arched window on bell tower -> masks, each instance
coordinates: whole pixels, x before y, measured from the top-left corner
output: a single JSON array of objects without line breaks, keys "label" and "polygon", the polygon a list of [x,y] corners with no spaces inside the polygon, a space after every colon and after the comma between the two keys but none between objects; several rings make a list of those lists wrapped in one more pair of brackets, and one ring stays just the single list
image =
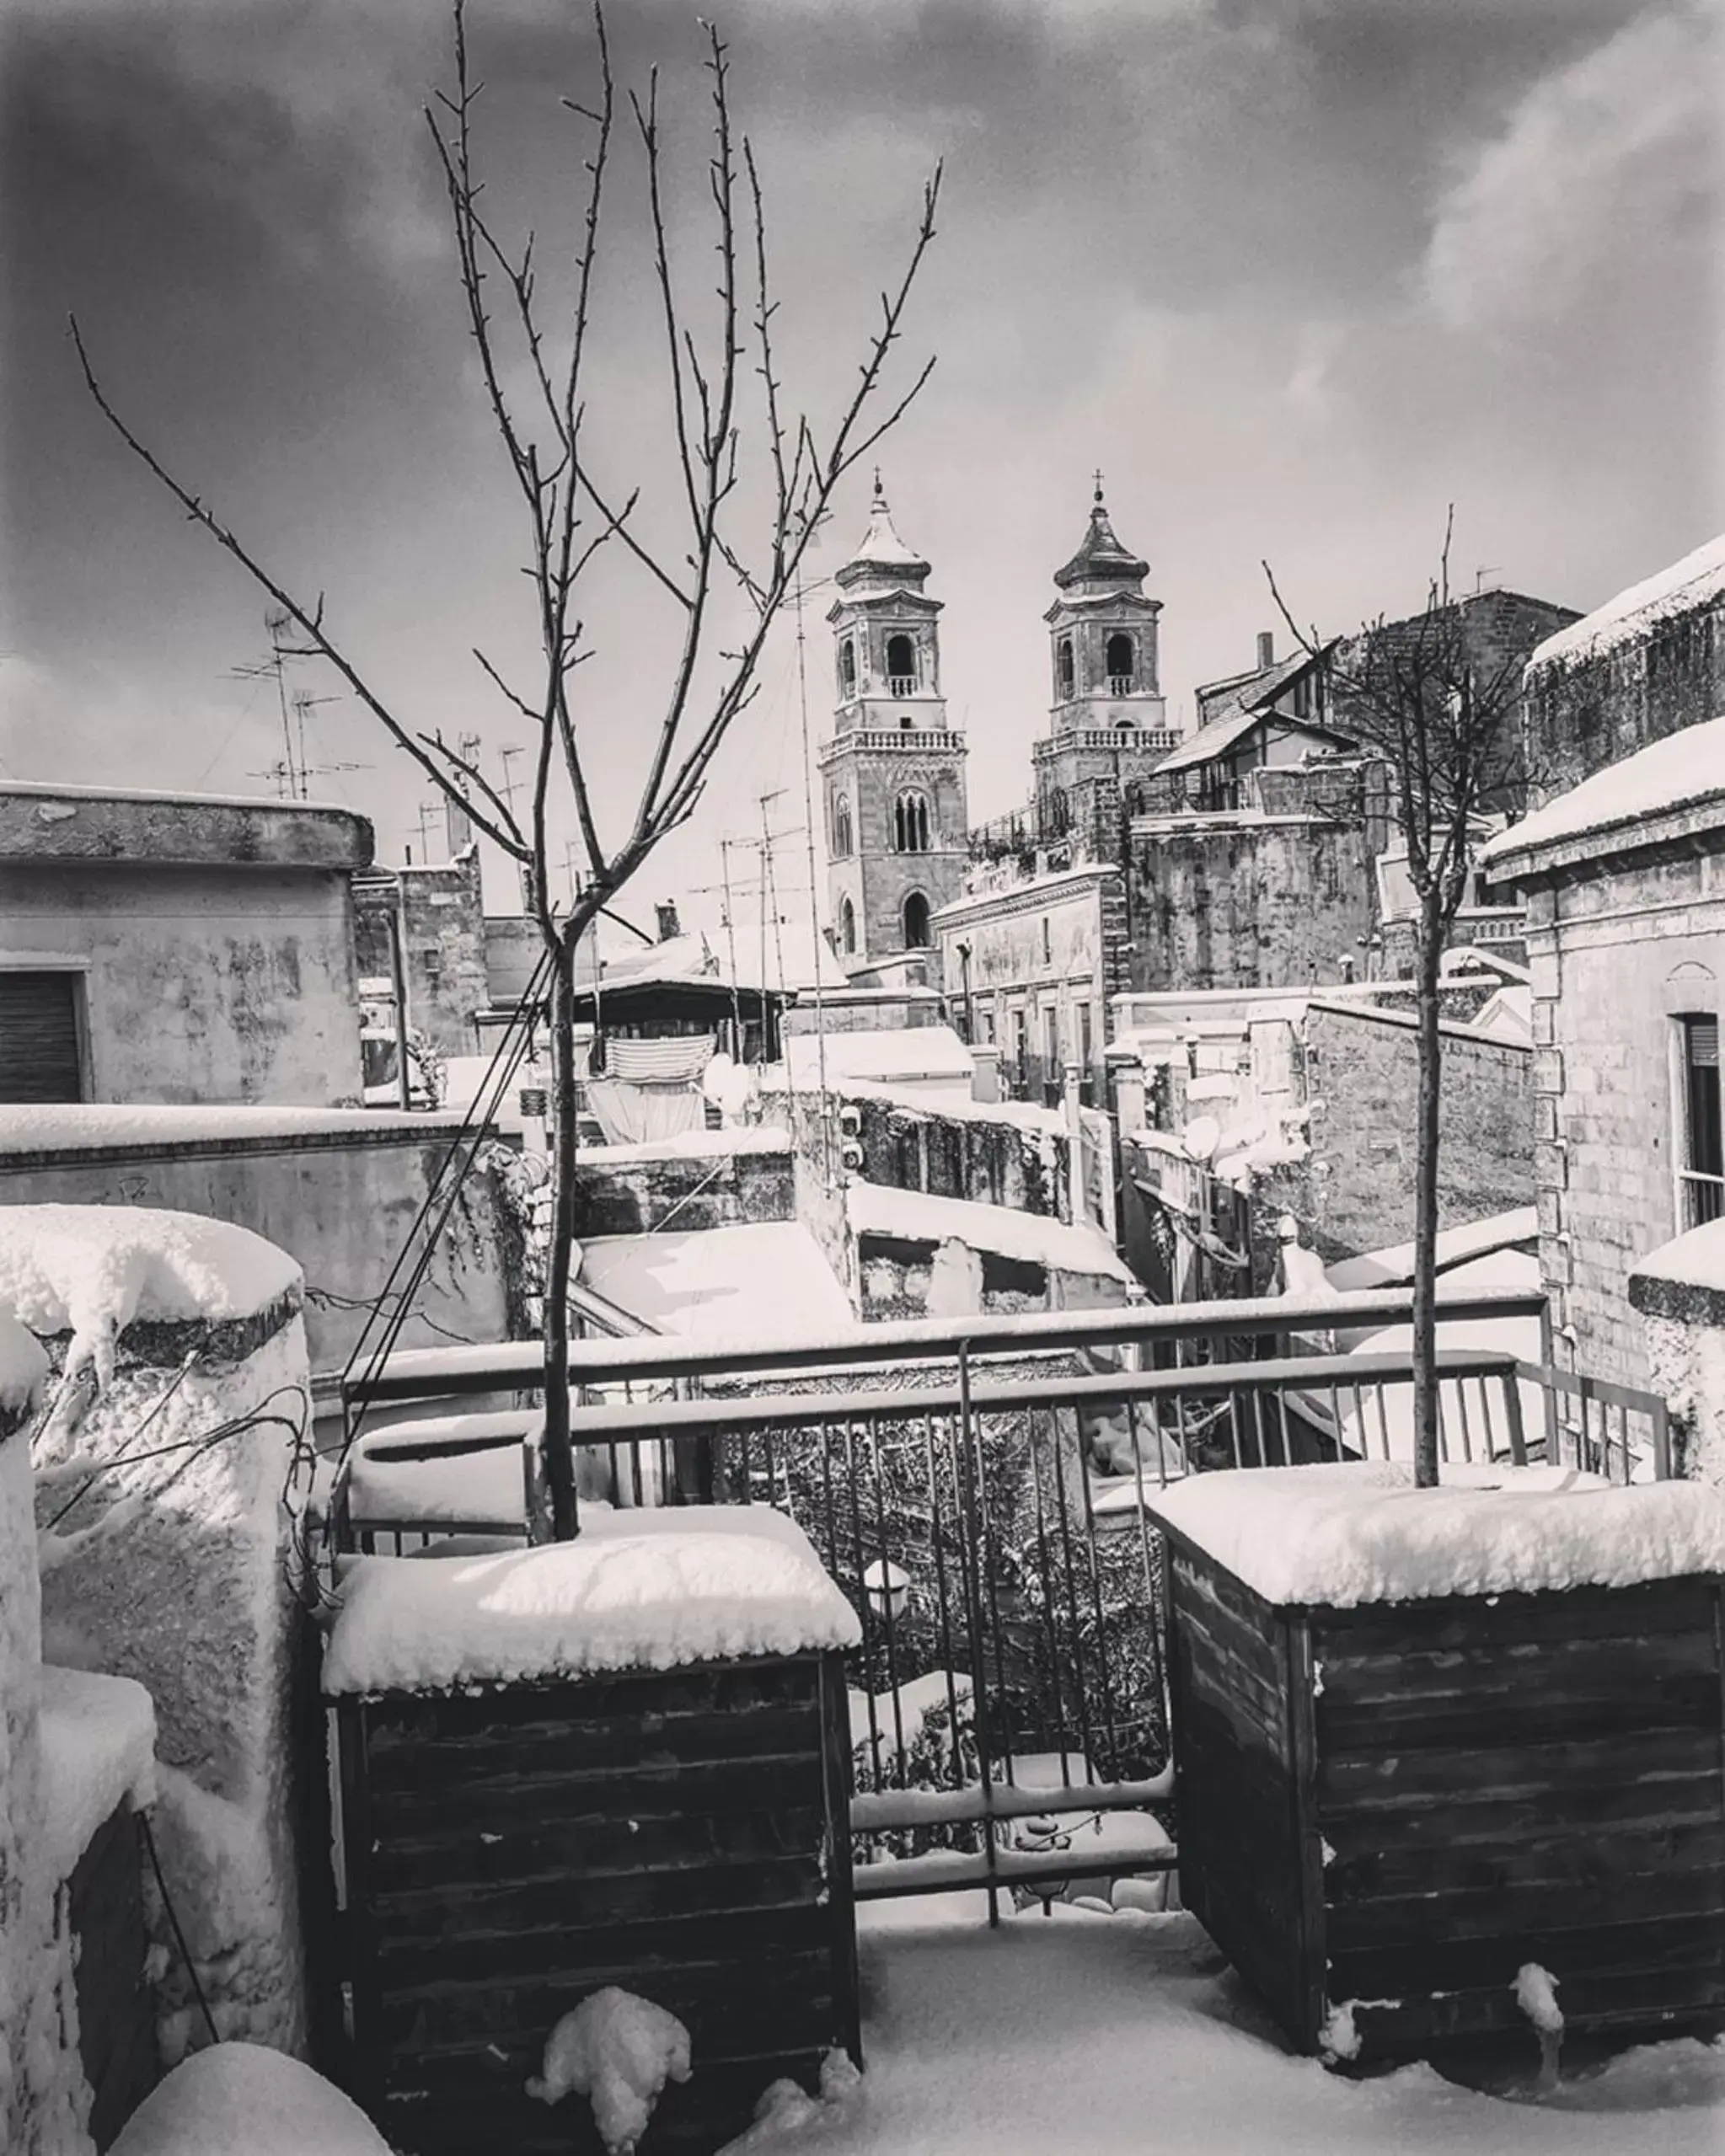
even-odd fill
[{"label": "arched window on bell tower", "polygon": [[1131,694],[1137,687],[1136,640],[1129,632],[1117,631],[1108,637],[1106,650],[1106,670],[1109,677],[1111,692],[1117,694]]},{"label": "arched window on bell tower", "polygon": [[894,806],[894,851],[903,853],[926,853],[930,848],[929,803],[925,794],[911,789],[898,795]]},{"label": "arched window on bell tower", "polygon": [[916,687],[917,659],[915,642],[913,637],[904,633],[896,633],[889,637],[887,643],[886,662],[889,693],[895,696],[912,693]]},{"label": "arched window on bell tower", "polygon": [[841,642],[838,648],[838,667],[841,694],[847,699],[854,696],[856,689],[856,659],[854,640],[847,635]]},{"label": "arched window on bell tower", "polygon": [[854,849],[854,841],[851,808],[848,796],[841,794],[836,798],[833,807],[833,848],[834,859],[849,858]]},{"label": "arched window on bell tower", "polygon": [[1056,654],[1057,692],[1063,699],[1069,698],[1074,693],[1075,675],[1074,646],[1071,636],[1063,636],[1058,642]]},{"label": "arched window on bell tower", "polygon": [[911,891],[904,900],[903,908],[903,943],[907,949],[926,949],[930,944],[930,910],[927,896],[920,891]]},{"label": "arched window on bell tower", "polygon": [[841,901],[839,911],[839,934],[843,951],[847,955],[854,955],[856,950],[856,925],[854,907],[850,898],[846,896]]}]

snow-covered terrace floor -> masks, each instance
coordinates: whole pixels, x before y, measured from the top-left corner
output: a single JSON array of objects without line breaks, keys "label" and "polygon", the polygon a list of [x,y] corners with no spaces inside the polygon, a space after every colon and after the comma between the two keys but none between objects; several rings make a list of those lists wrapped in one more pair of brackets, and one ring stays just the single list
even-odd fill
[{"label": "snow-covered terrace floor", "polygon": [[[731,2148],[792,2156],[1717,2156],[1725,2142],[1725,2042],[1679,2039],[1625,2052],[1602,2067],[1578,2067],[1550,2097],[1519,2100],[1459,2087],[1423,2064],[1354,2080],[1285,2052],[1264,2014],[1189,1916],[1033,1910],[988,1930],[980,1895],[869,1906],[861,1916],[866,2073],[858,2090],[826,2105],[789,2105]],[[1526,2049],[1529,2084],[1538,2054],[1531,2031]]]}]

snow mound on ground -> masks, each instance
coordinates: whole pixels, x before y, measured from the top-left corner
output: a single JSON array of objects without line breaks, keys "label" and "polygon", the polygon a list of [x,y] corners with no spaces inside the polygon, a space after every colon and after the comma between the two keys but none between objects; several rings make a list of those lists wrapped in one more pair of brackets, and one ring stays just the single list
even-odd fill
[{"label": "snow mound on ground", "polygon": [[0,1414],[13,1423],[39,1404],[50,1366],[46,1353],[31,1331],[21,1323],[12,1309],[0,1302]]},{"label": "snow mound on ground", "polygon": [[67,1879],[99,1829],[128,1794],[136,1807],[146,1806],[155,1799],[155,1715],[150,1695],[142,1685],[127,1678],[46,1666],[41,1670],[40,1721],[43,1844],[39,1853],[51,1878]]},{"label": "snow mound on ground", "polygon": [[1564,2027],[1564,2017],[1556,1996],[1558,1982],[1542,1966],[1530,1961],[1519,1967],[1513,1987],[1518,2004],[1539,2031],[1560,2034]]},{"label": "snow mound on ground", "polygon": [[227,2042],[197,2052],[170,2073],[131,2117],[109,2156],[389,2156],[388,2145],[360,2110],[345,2094],[301,2062],[275,2051],[247,2043]]},{"label": "snow mound on ground", "polygon": [[261,1237],[230,1223],[185,1212],[126,1206],[41,1204],[0,1208],[0,1304],[10,1304],[26,1326],[38,1335],[73,1334],[65,1369],[68,1377],[91,1363],[104,1386],[111,1379],[115,1340],[133,1319],[217,1321],[256,1313],[296,1287],[301,1276],[295,1261]]},{"label": "snow mound on ground", "polygon": [[1152,1514],[1202,1548],[1272,1603],[1347,1606],[1454,1595],[1555,1591],[1584,1586],[1612,1586],[1725,1570],[1725,1490],[1678,1481],[1618,1488],[1578,1482],[1555,1490],[1540,1471],[1496,1470],[1499,1486],[1415,1489],[1410,1470],[1396,1462],[1213,1471],[1154,1495]]},{"label": "snow mound on ground", "polygon": [[660,1668],[737,1656],[789,1654],[854,1645],[861,1637],[858,1619],[795,1522],[765,1506],[684,1506],[668,1511],[589,1515],[577,1541],[431,1565],[392,1558],[361,1558],[346,1576],[323,1672],[325,1691],[334,1693],[434,1689],[473,1683],[637,1667]]},{"label": "snow mound on ground", "polygon": [[571,2092],[588,2095],[595,2124],[609,2156],[629,2156],[646,2130],[666,2082],[687,2083],[691,2074],[690,2038],[683,2023],[662,2007],[613,1986],[594,1993],[555,2025],[545,2045],[542,2075],[527,2082],[528,2094],[552,2105]]}]

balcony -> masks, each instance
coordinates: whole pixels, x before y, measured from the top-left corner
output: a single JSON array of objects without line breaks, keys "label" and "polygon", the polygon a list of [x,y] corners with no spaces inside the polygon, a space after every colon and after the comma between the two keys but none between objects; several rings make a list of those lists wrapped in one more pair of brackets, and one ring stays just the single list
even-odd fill
[{"label": "balcony", "polygon": [[1130,674],[1108,677],[1108,693],[1116,698],[1128,697],[1138,693],[1141,685],[1137,677]]},{"label": "balcony", "polygon": [[918,692],[919,683],[914,675],[891,675],[887,677],[888,694],[894,697],[908,697],[914,695]]}]

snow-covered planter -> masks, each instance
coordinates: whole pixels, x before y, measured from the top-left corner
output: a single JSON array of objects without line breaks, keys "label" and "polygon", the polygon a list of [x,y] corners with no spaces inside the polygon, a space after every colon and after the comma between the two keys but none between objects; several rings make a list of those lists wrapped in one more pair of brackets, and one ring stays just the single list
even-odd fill
[{"label": "snow-covered planter", "polygon": [[1722,1748],[1725,1495],[1683,1483],[1610,1488],[1556,1470],[1503,1470],[1499,1485],[1415,1490],[1401,1468],[1376,1463],[1204,1474],[1158,1495],[1154,1512],[1167,1537],[1180,1880],[1186,1901],[1302,2049],[1344,2057],[1409,2054],[1454,2039],[1530,2030],[1521,1973],[1530,1964],[1557,1985],[1567,2025],[1637,2030],[1725,2020],[1725,1792]]},{"label": "snow-covered planter", "polygon": [[[292,1472],[309,1422],[309,1383],[297,1265],[248,1230],[198,1216],[140,1207],[46,1205],[0,1208],[0,1292],[51,1357],[50,1407],[33,1441],[44,1656],[51,1662],[136,1680],[153,1702],[159,1761],[153,1828],[171,1897],[218,2031],[295,2048],[305,2026],[291,1803],[297,1788],[288,1741],[295,1608],[291,1581]],[[203,2035],[203,2014],[164,1911],[156,1908],[162,2056],[169,2066]]]},{"label": "snow-covered planter", "polygon": [[359,1558],[346,1571],[324,1661],[324,1689],[335,1705],[340,1772],[340,1858],[351,1923],[355,2093],[397,2147],[416,2156],[469,2156],[475,2148],[597,2148],[583,2073],[558,2071],[553,2036],[594,1996],[616,1987],[676,2020],[689,2037],[688,2079],[671,2073],[640,2146],[718,2146],[745,2127],[764,2088],[788,2074],[814,2088],[826,2052],[860,2044],[847,1818],[849,1745],[842,1652],[859,1638],[859,1622],[794,1522],[762,1506],[587,1514],[577,1543],[488,1554]]}]

